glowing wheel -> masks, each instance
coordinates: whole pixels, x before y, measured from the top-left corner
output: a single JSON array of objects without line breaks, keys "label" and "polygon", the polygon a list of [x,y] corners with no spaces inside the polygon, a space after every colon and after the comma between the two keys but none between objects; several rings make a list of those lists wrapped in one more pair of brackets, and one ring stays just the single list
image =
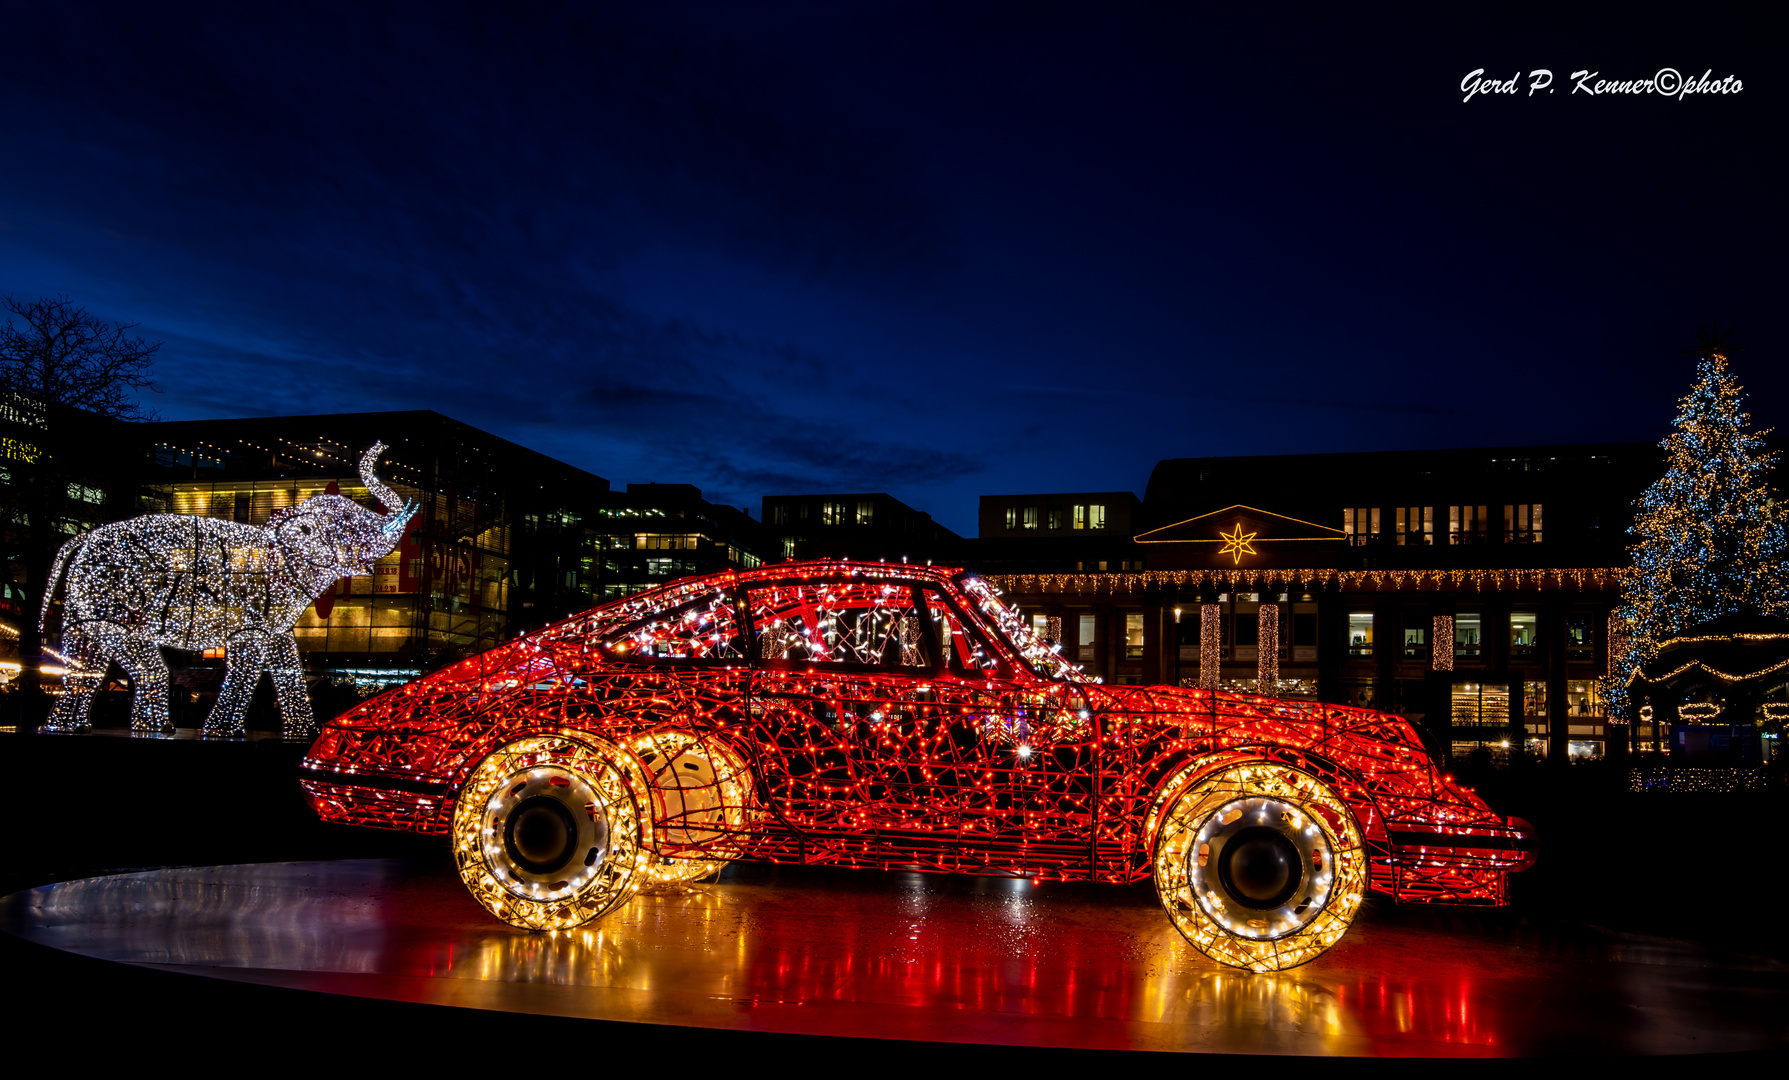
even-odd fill
[{"label": "glowing wheel", "polygon": [[1173,923],[1194,947],[1218,962],[1259,972],[1288,969],[1310,961],[1336,943],[1352,923],[1366,885],[1366,861],[1360,831],[1348,809],[1324,783],[1287,766],[1263,762],[1229,766],[1198,780],[1156,810],[1161,822],[1154,857],[1154,877],[1159,895]]},{"label": "glowing wheel", "polygon": [[[645,855],[641,868],[650,882],[669,885],[692,882],[716,873],[749,841],[752,788],[749,771],[735,753],[723,744],[677,731],[656,732],[636,740],[633,749],[648,770],[657,819],[662,823],[653,833],[653,850]],[[705,857],[719,854],[729,858]]]},{"label": "glowing wheel", "polygon": [[561,735],[520,739],[494,752],[477,767],[462,789],[455,810],[452,832],[456,866],[469,891],[489,912],[511,925],[538,931],[579,926],[608,912],[631,896],[639,884],[640,819],[619,764],[590,744]]}]

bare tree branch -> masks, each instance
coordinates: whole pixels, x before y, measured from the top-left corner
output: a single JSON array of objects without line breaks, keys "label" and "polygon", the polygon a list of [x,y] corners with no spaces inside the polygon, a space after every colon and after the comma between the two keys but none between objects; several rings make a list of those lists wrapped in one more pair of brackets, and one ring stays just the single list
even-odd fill
[{"label": "bare tree branch", "polygon": [[150,378],[153,358],[163,344],[128,334],[137,324],[110,323],[60,297],[22,300],[9,295],[1,302],[8,317],[0,328],[0,384],[45,403],[67,405],[119,420],[155,420],[159,414],[144,405],[131,390],[159,391]]}]

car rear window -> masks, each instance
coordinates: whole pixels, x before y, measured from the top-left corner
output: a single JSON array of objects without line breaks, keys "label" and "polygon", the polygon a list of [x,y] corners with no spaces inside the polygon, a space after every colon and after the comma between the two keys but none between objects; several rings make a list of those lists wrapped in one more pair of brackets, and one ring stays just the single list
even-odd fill
[{"label": "car rear window", "polygon": [[723,594],[713,593],[698,600],[637,619],[605,639],[604,646],[610,654],[622,658],[709,660],[746,660],[746,640],[732,604]]}]

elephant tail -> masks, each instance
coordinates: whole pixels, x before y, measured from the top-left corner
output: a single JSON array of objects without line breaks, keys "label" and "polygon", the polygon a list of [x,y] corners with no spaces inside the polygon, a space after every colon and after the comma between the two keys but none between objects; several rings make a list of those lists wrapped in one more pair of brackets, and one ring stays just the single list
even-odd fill
[{"label": "elephant tail", "polygon": [[80,534],[71,539],[60,548],[54,560],[44,586],[42,606],[39,621],[39,633],[43,632],[46,626],[50,609],[66,566],[85,544],[89,534]]}]

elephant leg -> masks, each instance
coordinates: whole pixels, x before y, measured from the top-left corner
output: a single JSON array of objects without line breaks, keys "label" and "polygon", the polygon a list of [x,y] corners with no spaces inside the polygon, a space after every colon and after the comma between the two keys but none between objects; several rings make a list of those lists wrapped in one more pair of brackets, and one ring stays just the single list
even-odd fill
[{"label": "elephant leg", "polygon": [[203,734],[211,736],[239,736],[244,735],[246,714],[255,688],[265,664],[266,640],[259,635],[242,635],[227,642],[225,676],[216,701],[203,726]]},{"label": "elephant leg", "polygon": [[63,642],[64,669],[63,692],[53,709],[43,730],[70,732],[90,729],[90,710],[94,694],[103,682],[110,660],[100,640],[83,629],[65,630]]},{"label": "elephant leg", "polygon": [[169,671],[157,645],[153,642],[126,636],[112,648],[113,654],[132,682],[133,690],[131,713],[131,727],[133,731],[163,733],[173,732],[168,703]]},{"label": "elephant leg", "polygon": [[289,634],[272,640],[269,645],[267,663],[274,684],[281,718],[281,735],[285,739],[310,738],[316,734],[317,726],[306,686],[295,638]]}]

